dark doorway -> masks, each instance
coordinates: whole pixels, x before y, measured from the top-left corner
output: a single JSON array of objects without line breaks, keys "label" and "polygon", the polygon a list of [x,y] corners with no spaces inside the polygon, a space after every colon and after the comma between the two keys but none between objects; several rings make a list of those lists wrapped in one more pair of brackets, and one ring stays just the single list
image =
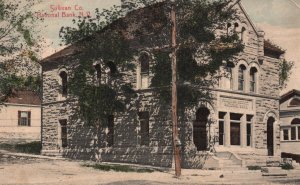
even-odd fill
[{"label": "dark doorway", "polygon": [[268,156],[273,156],[274,154],[274,133],[273,135],[274,131],[274,125],[275,119],[272,117],[270,117],[267,122],[267,144]]},{"label": "dark doorway", "polygon": [[210,113],[208,109],[204,107],[203,108],[199,108],[196,114],[196,120],[194,121],[193,128],[193,140],[196,147],[198,151],[203,151],[207,150],[207,135],[206,126],[208,122],[208,117]]}]

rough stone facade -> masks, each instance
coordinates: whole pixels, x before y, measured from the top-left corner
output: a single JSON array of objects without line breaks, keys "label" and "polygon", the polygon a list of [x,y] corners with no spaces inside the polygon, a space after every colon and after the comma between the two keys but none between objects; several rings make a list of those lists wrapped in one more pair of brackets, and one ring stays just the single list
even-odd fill
[{"label": "rough stone facade", "polygon": [[[187,168],[220,168],[224,166],[221,156],[232,155],[233,163],[241,165],[262,165],[273,156],[280,156],[279,103],[279,58],[283,52],[277,47],[264,40],[264,33],[256,29],[240,4],[238,5],[240,18],[237,22],[239,29],[244,29],[243,39],[245,46],[244,52],[238,56],[236,64],[232,69],[232,78],[231,87],[227,86],[228,78],[220,79],[220,84],[212,90],[214,100],[212,104],[201,104],[185,112],[185,117],[179,119],[179,133],[182,144],[182,165]],[[61,82],[59,74],[62,70],[68,71],[72,63],[67,56],[60,53],[42,61],[43,71],[43,95],[42,118],[42,135],[43,155],[59,155],[79,159],[90,159],[104,161],[135,163],[167,167],[172,165],[173,152],[172,147],[172,128],[170,107],[163,107],[159,103],[154,90],[149,88],[143,89],[136,89],[138,96],[133,100],[124,113],[114,115],[114,125],[113,144],[110,148],[107,141],[108,133],[107,129],[102,130],[100,136],[100,143],[96,144],[95,139],[95,128],[85,126],[76,115],[76,100],[71,97],[61,98]],[[150,141],[148,146],[141,146],[141,122],[139,118],[139,112],[149,111],[149,137]],[[147,83],[137,72],[119,71],[125,74],[125,79],[115,83],[131,82],[135,87],[139,87],[138,83]],[[132,42],[143,51],[152,46],[158,36],[150,33],[142,42]],[[201,117],[199,121],[196,114],[200,110],[208,110],[208,114],[205,120],[204,137],[194,135],[201,134],[202,127],[195,126],[195,122],[204,122]],[[129,35],[137,25],[135,21],[145,18],[146,11],[136,15],[128,22]],[[243,90],[239,90],[239,68],[242,64],[244,68]],[[254,92],[250,89],[250,73],[252,68],[256,68]],[[62,135],[62,126],[67,128],[66,136]],[[67,146],[63,146],[65,136],[67,140]],[[63,119],[67,121],[66,126],[61,124]],[[230,121],[234,117],[239,117],[238,120]],[[68,53],[70,49],[66,48],[63,52]],[[148,81],[152,78],[150,70]],[[156,61],[151,60],[150,66]],[[218,127],[223,124],[223,129]],[[193,140],[199,139],[198,143]],[[204,146],[205,149],[198,149]],[[221,129],[224,133],[220,134]]]}]

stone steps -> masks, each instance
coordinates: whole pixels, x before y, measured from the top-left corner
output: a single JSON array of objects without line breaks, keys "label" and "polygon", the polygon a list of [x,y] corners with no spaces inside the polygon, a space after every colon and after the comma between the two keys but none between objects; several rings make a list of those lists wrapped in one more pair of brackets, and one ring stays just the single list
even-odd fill
[{"label": "stone steps", "polygon": [[262,172],[262,176],[287,176],[287,172],[280,167],[262,167],[261,172]]},{"label": "stone steps", "polygon": [[219,152],[217,153],[216,154],[217,158],[220,160],[223,165],[223,170],[235,171],[248,170],[245,168],[243,168],[239,160],[237,160],[235,156],[232,153],[228,152]]}]

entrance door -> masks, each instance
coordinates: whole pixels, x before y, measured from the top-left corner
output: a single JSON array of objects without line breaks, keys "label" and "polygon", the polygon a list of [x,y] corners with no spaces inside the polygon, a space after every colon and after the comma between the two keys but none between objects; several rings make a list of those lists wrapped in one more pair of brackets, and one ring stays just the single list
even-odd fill
[{"label": "entrance door", "polygon": [[274,154],[274,133],[273,135],[274,131],[274,125],[275,119],[272,117],[270,117],[267,122],[267,144],[268,156],[273,156]]},{"label": "entrance door", "polygon": [[206,126],[208,121],[208,117],[210,113],[208,109],[206,108],[199,108],[196,114],[196,120],[194,121],[193,128],[193,140],[196,147],[198,151],[203,151],[207,150],[207,135]]}]

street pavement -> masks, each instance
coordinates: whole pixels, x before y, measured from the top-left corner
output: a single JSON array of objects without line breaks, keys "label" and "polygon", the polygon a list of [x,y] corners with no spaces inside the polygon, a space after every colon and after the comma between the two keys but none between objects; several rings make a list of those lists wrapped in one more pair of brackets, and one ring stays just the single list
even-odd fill
[{"label": "street pavement", "polygon": [[263,177],[260,171],[247,171],[249,170],[235,171],[207,170],[194,170],[182,169],[182,175],[179,179],[174,177],[174,170],[168,170],[161,172],[146,173],[118,172],[108,171],[110,172],[101,171],[91,168],[82,166],[82,165],[88,163],[83,161],[74,161],[48,157],[41,158],[38,156],[14,154],[3,151],[0,150],[0,184],[43,185],[95,185],[99,184],[114,185],[163,185],[170,184],[179,185],[214,184],[236,184],[255,185],[260,184],[264,185],[273,184],[283,184],[300,185],[300,170],[295,170],[289,171],[287,177]]}]

